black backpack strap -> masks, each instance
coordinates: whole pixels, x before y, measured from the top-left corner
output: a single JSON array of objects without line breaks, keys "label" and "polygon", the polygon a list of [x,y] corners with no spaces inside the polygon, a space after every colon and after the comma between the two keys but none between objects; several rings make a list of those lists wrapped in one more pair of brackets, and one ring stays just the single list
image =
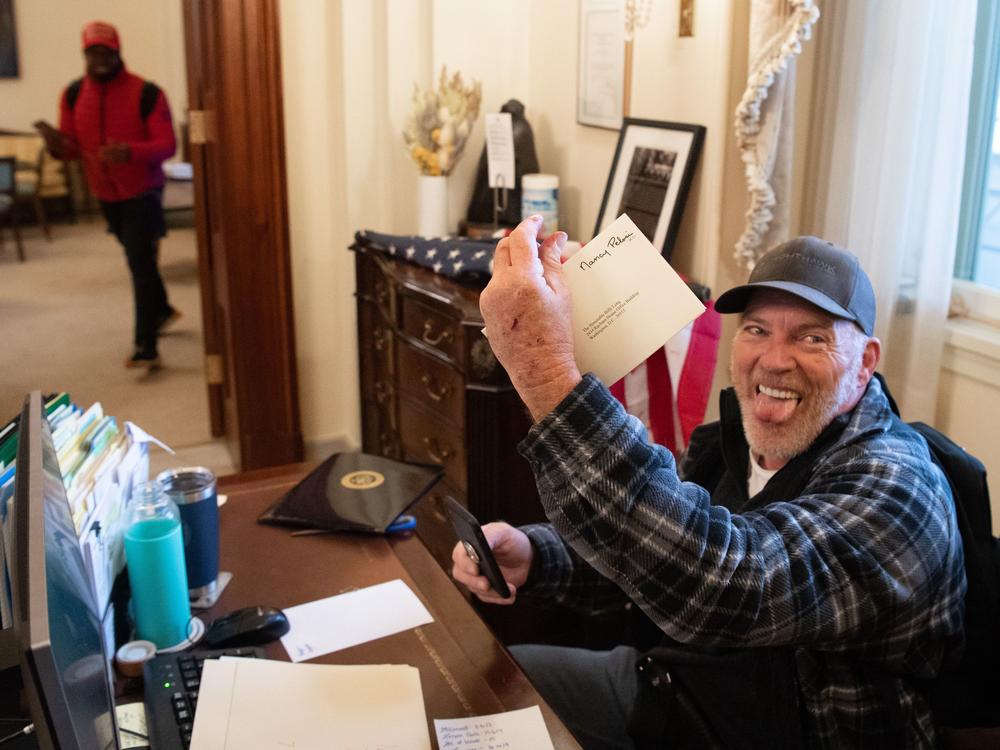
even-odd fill
[{"label": "black backpack strap", "polygon": [[150,81],[145,81],[142,88],[140,98],[140,117],[145,121],[153,111],[160,94],[160,88],[154,83]]},{"label": "black backpack strap", "polygon": [[71,82],[66,89],[66,100],[70,111],[72,112],[81,90],[83,82],[83,78],[81,77]]},{"label": "black backpack strap", "polygon": [[873,377],[878,380],[881,386],[893,414],[897,416],[901,416],[898,406],[888,387],[888,385],[883,375],[878,372],[874,372]]}]

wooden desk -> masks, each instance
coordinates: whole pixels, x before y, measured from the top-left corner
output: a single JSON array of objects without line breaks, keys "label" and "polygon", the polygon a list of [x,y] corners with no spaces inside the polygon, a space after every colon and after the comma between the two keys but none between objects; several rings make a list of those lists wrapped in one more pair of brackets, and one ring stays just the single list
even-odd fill
[{"label": "wooden desk", "polygon": [[[215,607],[201,615],[207,621],[240,607],[257,604],[284,608],[397,578],[403,580],[417,595],[435,618],[433,623],[320,657],[315,662],[337,664],[408,664],[419,668],[430,736],[435,738],[433,719],[488,714],[539,705],[555,748],[580,748],[569,731],[536,692],[502,644],[498,642],[415,534],[388,537],[357,534],[336,534],[292,537],[288,528],[257,524],[256,517],[302,477],[309,466],[299,465],[220,478],[218,490],[228,496],[228,503],[220,509],[220,566],[234,575]],[[288,659],[279,641],[265,647],[270,658]]]}]

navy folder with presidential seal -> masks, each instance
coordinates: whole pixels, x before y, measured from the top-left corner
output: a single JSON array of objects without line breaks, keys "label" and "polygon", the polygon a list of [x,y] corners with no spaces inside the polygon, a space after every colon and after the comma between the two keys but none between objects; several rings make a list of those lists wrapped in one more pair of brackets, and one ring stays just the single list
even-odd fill
[{"label": "navy folder with presidential seal", "polygon": [[261,523],[293,526],[308,529],[378,533],[390,533],[412,528],[415,521],[404,512],[428,492],[444,474],[439,466],[408,463],[359,452],[336,453],[318,466],[280,500],[257,519]]}]

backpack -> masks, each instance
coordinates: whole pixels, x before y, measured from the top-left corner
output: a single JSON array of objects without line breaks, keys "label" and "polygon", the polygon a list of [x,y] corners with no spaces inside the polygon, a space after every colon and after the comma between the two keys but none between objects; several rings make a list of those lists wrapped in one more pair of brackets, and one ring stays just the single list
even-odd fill
[{"label": "backpack", "polygon": [[[147,119],[154,109],[160,93],[159,87],[154,83],[150,81],[145,81],[141,90],[139,106],[140,116],[143,121]],[[66,98],[69,109],[72,113],[80,93],[84,78],[78,78],[70,83],[66,90]]]},{"label": "backpack", "polygon": [[[926,686],[931,707],[939,723],[949,728],[1000,727],[1000,540],[992,535],[992,521],[986,471],[983,463],[934,428],[922,422],[910,422],[910,426],[923,436],[929,447],[932,460],[941,468],[950,485],[955,505],[957,522],[962,540],[968,588],[965,599],[965,649],[958,661],[944,667],[938,677]],[[899,415],[899,410],[881,375],[877,374],[894,414]]]}]

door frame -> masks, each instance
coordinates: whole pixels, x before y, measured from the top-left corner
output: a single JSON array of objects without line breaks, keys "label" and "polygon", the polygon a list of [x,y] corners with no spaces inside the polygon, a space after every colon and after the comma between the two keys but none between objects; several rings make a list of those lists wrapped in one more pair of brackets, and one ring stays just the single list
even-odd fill
[{"label": "door frame", "polygon": [[240,471],[302,461],[303,445],[299,412],[285,162],[280,47],[277,0],[183,0],[189,103],[192,132],[191,157],[194,170],[196,224],[209,408],[213,435],[224,435]]}]

